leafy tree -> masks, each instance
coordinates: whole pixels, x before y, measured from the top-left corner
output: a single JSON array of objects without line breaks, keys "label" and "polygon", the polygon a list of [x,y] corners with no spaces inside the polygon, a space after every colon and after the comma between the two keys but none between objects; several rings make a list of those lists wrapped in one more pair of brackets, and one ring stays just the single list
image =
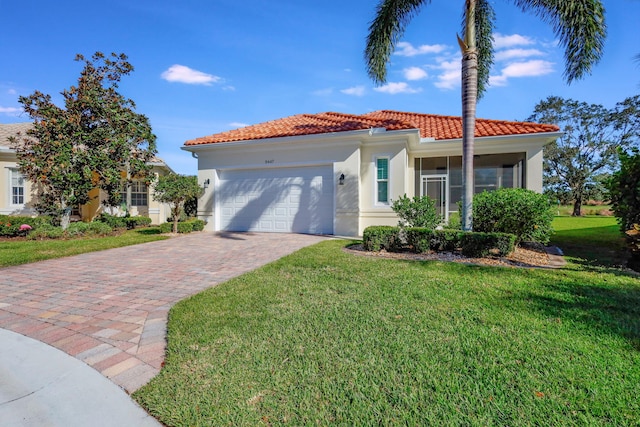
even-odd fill
[{"label": "leafy tree", "polygon": [[640,150],[633,148],[628,152],[621,150],[619,154],[620,160],[620,169],[613,173],[611,178],[607,183],[608,188],[613,209],[620,224],[622,233],[633,229],[633,224],[640,224]]},{"label": "leafy tree", "polygon": [[89,60],[78,54],[74,60],[85,63],[77,84],[63,91],[64,109],[53,103],[50,95],[37,91],[28,96],[21,96],[18,100],[34,122],[32,129],[12,140],[12,145],[16,151],[20,170],[34,183],[37,193],[36,209],[59,217],[64,229],[68,226],[71,207],[90,202],[89,191],[96,187],[107,192],[106,204],[113,206],[119,205],[123,171],[128,179],[150,177],[150,167],[147,163],[157,151],[153,134],[147,116],[135,113],[135,103],[118,92],[118,85],[122,77],[131,73],[133,69],[126,55],[113,53],[108,57],[97,51]]},{"label": "leafy tree", "polygon": [[[464,0],[462,31],[463,38],[457,37],[462,53],[462,73],[463,171],[462,222],[464,230],[472,230],[472,202],[474,190],[473,174],[474,135],[477,98],[482,95],[488,84],[490,68],[493,62],[493,31],[495,15],[490,0]],[[565,49],[565,77],[568,83],[589,73],[592,67],[601,58],[606,31],[603,6],[601,0],[575,0],[569,1],[547,0],[511,0],[525,12],[532,12],[551,25],[560,43]],[[368,74],[377,83],[384,83],[386,79],[386,66],[397,43],[401,39],[406,27],[422,5],[431,4],[431,0],[381,0],[377,8],[376,16],[370,25],[365,52]]]},{"label": "leafy tree", "polygon": [[616,164],[618,159],[617,151],[618,147],[628,147],[637,140],[638,127],[640,119],[640,96],[631,97],[617,104],[613,109],[609,110],[599,105],[551,96],[537,104],[533,114],[527,119],[531,121],[558,124],[564,134],[554,142],[547,145],[544,152],[544,183],[547,194],[552,194],[558,198],[573,201],[573,216],[580,216],[582,203],[602,190],[603,182]]},{"label": "leafy tree", "polygon": [[172,173],[171,174],[160,176],[154,190],[154,200],[170,204],[173,223],[173,232],[178,233],[178,222],[185,203],[194,198],[201,197],[203,190],[199,185],[196,176],[189,176]]}]

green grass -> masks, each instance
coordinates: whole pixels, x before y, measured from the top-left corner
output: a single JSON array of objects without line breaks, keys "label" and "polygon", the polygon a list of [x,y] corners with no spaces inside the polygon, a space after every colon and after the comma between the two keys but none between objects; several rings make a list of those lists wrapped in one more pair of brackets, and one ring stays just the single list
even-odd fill
[{"label": "green grass", "polygon": [[168,237],[160,235],[158,229],[153,227],[136,230],[131,230],[116,236],[71,239],[67,240],[6,240],[0,242],[0,267],[30,263],[38,261],[90,252],[166,239]]},{"label": "green grass", "polygon": [[544,425],[636,425],[640,424],[640,280],[622,272],[493,268],[431,261],[418,262],[362,257],[343,252],[344,241],[333,240],[312,246],[177,304],[170,313],[166,362],[160,374],[133,396],[142,406],[168,426],[342,425],[347,426],[390,425],[513,426]]},{"label": "green grass", "polygon": [[[583,214],[588,216],[595,215],[600,215],[600,212],[604,210],[611,210],[611,206],[607,205],[582,205],[581,210]],[[554,208],[557,212],[557,215],[564,216],[568,216],[572,215],[573,211],[573,205],[561,205]]]},{"label": "green grass", "polygon": [[625,240],[614,217],[597,217],[556,217],[552,223],[555,233],[551,239],[551,243],[561,248],[569,261],[584,266],[594,266],[617,267],[625,265],[627,256],[625,249]]}]

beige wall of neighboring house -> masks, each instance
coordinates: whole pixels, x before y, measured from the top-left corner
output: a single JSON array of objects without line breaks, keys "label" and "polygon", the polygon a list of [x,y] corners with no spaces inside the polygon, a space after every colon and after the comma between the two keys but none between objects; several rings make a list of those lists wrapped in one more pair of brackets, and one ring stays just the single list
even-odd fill
[{"label": "beige wall of neighboring house", "polygon": [[[383,121],[384,126],[371,126],[367,116],[352,116],[335,113],[325,113],[317,116],[301,115],[188,141],[183,148],[198,156],[198,179],[201,184],[208,180],[209,184],[199,203],[199,217],[207,221],[207,229],[211,231],[268,231],[319,232],[347,236],[360,236],[366,227],[374,225],[396,225],[399,220],[391,208],[392,201],[406,194],[410,197],[421,194],[439,198],[444,217],[456,211],[460,193],[462,143],[460,138],[430,138],[423,135],[424,129],[407,125],[404,129],[395,121]],[[514,128],[519,134],[477,136],[475,141],[476,191],[504,186],[528,188],[538,192],[542,192],[542,148],[561,134],[553,126],[498,122],[489,125]],[[363,119],[365,129],[348,129],[359,126],[358,119]],[[301,129],[311,129],[312,134],[297,135]],[[347,130],[334,131],[342,122]],[[306,202],[317,199],[311,210]],[[324,123],[335,118],[339,125]],[[319,132],[324,126],[331,131]],[[300,189],[310,188],[307,195]],[[317,220],[310,216],[318,212]]]},{"label": "beige wall of neighboring house", "polygon": [[[8,136],[14,135],[18,132],[25,132],[29,127],[31,123],[18,123],[20,124],[0,125],[0,214],[9,215],[35,215],[36,211],[33,208],[35,194],[32,184],[26,179],[22,181],[23,185],[22,196],[15,194],[15,178],[20,175],[17,166],[15,153],[9,146]],[[131,210],[131,215],[139,215],[151,217],[152,224],[160,224],[166,221],[170,214],[169,204],[159,203],[153,199],[153,183],[149,186],[138,186],[136,190],[144,189],[134,195]],[[124,213],[118,208],[106,207],[101,202],[106,199],[106,194],[94,188],[89,194],[92,200],[88,203],[79,207],[75,220],[90,221],[102,212],[106,212],[119,215]],[[156,180],[158,176],[171,172],[171,168],[158,158],[154,158],[151,163]]]}]

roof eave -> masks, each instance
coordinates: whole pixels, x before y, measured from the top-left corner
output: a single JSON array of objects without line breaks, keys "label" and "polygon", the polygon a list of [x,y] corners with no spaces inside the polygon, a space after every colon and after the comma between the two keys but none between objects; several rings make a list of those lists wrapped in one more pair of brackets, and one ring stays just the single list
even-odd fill
[{"label": "roof eave", "polygon": [[216,149],[258,145],[262,146],[267,145],[274,145],[289,144],[301,142],[311,142],[326,139],[337,139],[349,141],[359,141],[369,138],[382,138],[388,135],[398,135],[403,133],[414,134],[416,142],[419,137],[419,130],[415,129],[389,130],[383,130],[380,128],[372,128],[352,131],[323,133],[304,135],[297,135],[282,137],[256,139],[236,141],[196,144],[192,145],[184,145],[180,148],[185,151],[194,152]]},{"label": "roof eave", "polygon": [[[545,144],[551,143],[556,139],[562,136],[564,132],[557,131],[553,132],[544,132],[521,134],[515,134],[491,136],[475,137],[475,141],[492,142],[498,142],[516,138],[520,140],[527,139],[546,139]],[[424,138],[420,138],[419,144],[442,143],[453,143],[462,142],[462,138],[442,139]]]}]

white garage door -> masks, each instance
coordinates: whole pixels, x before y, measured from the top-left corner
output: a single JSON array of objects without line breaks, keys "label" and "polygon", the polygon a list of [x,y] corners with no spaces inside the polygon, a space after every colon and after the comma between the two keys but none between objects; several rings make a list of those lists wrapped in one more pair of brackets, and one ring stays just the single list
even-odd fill
[{"label": "white garage door", "polygon": [[220,211],[220,229],[230,231],[290,232],[320,234],[333,234],[333,176],[331,167],[305,167],[303,168],[288,168],[228,171],[221,172],[218,192]]}]

